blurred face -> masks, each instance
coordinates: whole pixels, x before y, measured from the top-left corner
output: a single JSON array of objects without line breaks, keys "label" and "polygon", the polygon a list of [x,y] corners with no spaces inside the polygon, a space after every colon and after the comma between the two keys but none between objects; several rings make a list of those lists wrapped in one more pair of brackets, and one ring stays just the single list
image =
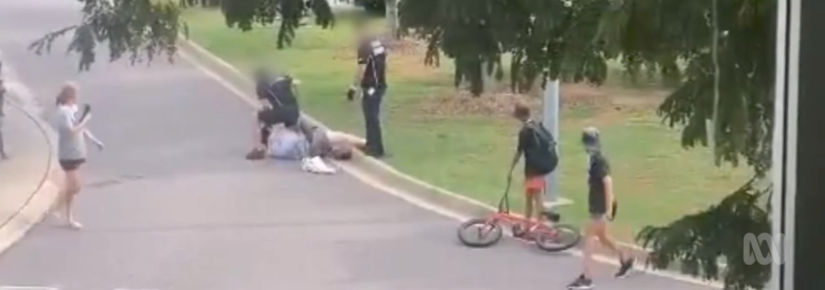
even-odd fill
[{"label": "blurred face", "polygon": [[600,148],[600,146],[598,142],[598,140],[584,136],[582,139],[582,143],[583,147],[588,154],[592,154],[598,152]]},{"label": "blurred face", "polygon": [[58,102],[63,105],[67,105],[69,106],[76,105],[78,101],[78,92],[76,87],[72,85],[67,85],[62,88],[59,96],[58,97]]}]

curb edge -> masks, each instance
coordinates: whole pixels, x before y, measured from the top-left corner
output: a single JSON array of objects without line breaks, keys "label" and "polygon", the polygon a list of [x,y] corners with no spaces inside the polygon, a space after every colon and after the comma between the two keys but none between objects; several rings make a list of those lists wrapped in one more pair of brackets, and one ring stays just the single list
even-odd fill
[{"label": "curb edge", "polygon": [[31,120],[35,123],[48,145],[48,164],[41,180],[38,186],[22,206],[4,223],[0,227],[0,255],[11,247],[26,235],[31,228],[41,221],[44,215],[50,208],[58,193],[62,178],[61,172],[57,167],[56,157],[55,134],[45,122],[45,121],[16,104],[10,103],[12,108],[19,110]]}]

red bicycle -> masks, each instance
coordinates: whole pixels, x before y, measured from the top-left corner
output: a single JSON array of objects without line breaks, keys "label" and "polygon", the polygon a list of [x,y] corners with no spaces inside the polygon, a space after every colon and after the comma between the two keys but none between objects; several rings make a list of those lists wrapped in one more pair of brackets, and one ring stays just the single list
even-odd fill
[{"label": "red bicycle", "polygon": [[539,249],[550,252],[557,252],[569,249],[577,245],[581,238],[581,231],[575,226],[559,223],[561,218],[560,214],[550,211],[543,211],[542,214],[550,223],[530,221],[527,229],[522,228],[527,222],[525,218],[511,214],[509,207],[509,199],[510,179],[499,203],[497,212],[489,217],[471,219],[461,224],[458,230],[458,238],[465,245],[471,247],[489,247],[499,242],[503,235],[503,226],[509,226],[513,236],[534,242]]}]

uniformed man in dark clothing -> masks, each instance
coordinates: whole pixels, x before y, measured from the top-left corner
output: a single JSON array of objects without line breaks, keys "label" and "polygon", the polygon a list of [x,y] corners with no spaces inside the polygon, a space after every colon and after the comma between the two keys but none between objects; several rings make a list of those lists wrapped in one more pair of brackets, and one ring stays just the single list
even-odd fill
[{"label": "uniformed man in dark clothing", "polygon": [[365,22],[357,25],[359,41],[357,56],[358,70],[353,84],[348,91],[348,97],[351,101],[359,90],[360,92],[365,123],[367,144],[365,150],[368,155],[379,158],[384,156],[385,152],[383,144],[380,120],[381,103],[387,88],[386,74],[387,64],[387,49],[382,41],[369,32]]},{"label": "uniformed man in dark clothing", "polygon": [[589,156],[588,177],[588,206],[590,217],[590,221],[584,232],[585,247],[584,252],[584,266],[583,273],[568,285],[568,289],[593,289],[592,276],[592,270],[594,246],[593,240],[597,238],[601,244],[616,253],[619,257],[620,267],[615,276],[619,278],[626,277],[632,269],[635,261],[618,248],[609,236],[608,229],[609,222],[615,217],[616,201],[614,194],[609,162],[602,152],[599,131],[593,127],[587,127],[582,134],[582,142]]},{"label": "uniformed man in dark clothing", "polygon": [[300,109],[296,95],[298,82],[286,74],[273,77],[270,73],[265,70],[261,69],[256,72],[256,94],[261,103],[261,108],[256,114],[255,139],[255,145],[252,150],[247,154],[246,158],[250,160],[256,160],[265,158],[267,150],[269,137],[273,126],[282,124],[286,127],[292,128],[297,125],[300,114]]}]

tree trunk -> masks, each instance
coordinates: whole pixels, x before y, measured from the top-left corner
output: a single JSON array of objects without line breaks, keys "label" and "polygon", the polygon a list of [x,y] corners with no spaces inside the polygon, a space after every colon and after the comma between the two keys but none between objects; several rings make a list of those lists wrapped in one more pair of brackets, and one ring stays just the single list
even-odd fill
[{"label": "tree trunk", "polygon": [[394,41],[395,40],[399,39],[400,35],[398,30],[399,26],[398,17],[398,12],[397,5],[400,0],[385,0],[386,14],[387,27]]},{"label": "tree trunk", "polygon": [[491,70],[488,70],[488,64],[483,62],[481,74],[484,86],[484,92],[488,94],[495,94],[498,87],[498,82],[495,76],[495,69]]}]

